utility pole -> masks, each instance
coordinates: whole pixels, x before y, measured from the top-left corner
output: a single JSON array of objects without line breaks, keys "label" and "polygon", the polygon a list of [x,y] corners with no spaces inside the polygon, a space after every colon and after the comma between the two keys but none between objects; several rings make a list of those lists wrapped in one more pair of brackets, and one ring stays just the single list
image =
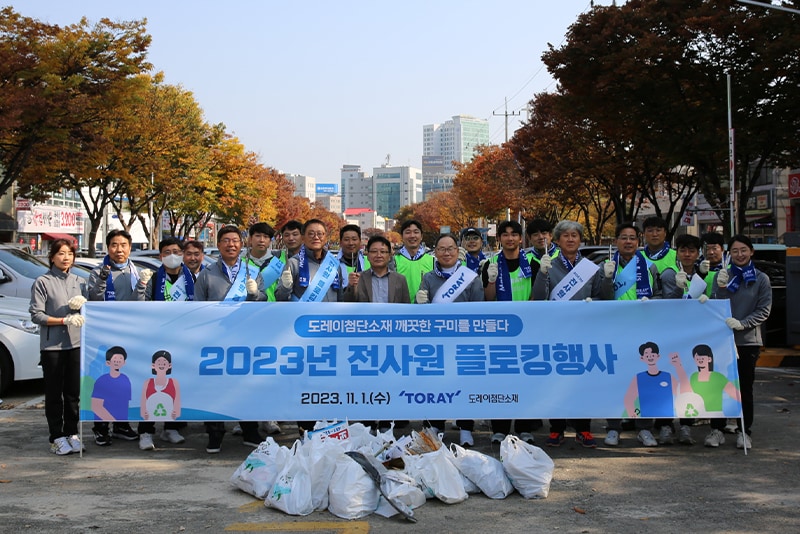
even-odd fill
[{"label": "utility pole", "polygon": [[507,96],[505,99],[505,110],[503,114],[501,114],[494,112],[493,113],[494,116],[505,116],[505,142],[509,141],[508,140],[508,120],[509,116],[518,116],[522,113],[513,111],[509,113],[507,106]]}]

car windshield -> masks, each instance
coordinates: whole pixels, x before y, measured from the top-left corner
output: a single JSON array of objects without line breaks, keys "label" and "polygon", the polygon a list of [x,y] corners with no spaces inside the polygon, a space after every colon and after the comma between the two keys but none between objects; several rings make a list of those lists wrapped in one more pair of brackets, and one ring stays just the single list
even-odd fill
[{"label": "car windshield", "polygon": [[35,279],[49,271],[49,267],[39,259],[15,248],[4,248],[0,250],[0,260],[7,265],[13,271],[26,278]]}]

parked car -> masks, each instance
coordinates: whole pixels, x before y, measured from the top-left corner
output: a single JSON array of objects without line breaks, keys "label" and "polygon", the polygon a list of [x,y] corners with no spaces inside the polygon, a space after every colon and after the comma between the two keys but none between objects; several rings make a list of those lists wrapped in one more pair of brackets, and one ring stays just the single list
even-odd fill
[{"label": "parked car", "polygon": [[29,311],[30,299],[5,296],[0,296],[0,396],[15,381],[37,379],[42,378],[42,370],[39,362],[40,358],[39,349],[39,326],[32,322]]},{"label": "parked car", "polygon": [[29,299],[31,295],[31,290],[34,280],[49,270],[48,265],[36,257],[12,245],[0,245],[0,295]]}]

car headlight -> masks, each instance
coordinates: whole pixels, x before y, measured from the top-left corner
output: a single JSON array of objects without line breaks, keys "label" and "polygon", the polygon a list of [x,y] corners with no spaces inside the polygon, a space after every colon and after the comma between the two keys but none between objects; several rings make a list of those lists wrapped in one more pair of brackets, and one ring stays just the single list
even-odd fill
[{"label": "car headlight", "polygon": [[39,325],[33,322],[30,319],[7,317],[0,318],[0,322],[14,328],[31,334],[38,335],[40,330]]}]

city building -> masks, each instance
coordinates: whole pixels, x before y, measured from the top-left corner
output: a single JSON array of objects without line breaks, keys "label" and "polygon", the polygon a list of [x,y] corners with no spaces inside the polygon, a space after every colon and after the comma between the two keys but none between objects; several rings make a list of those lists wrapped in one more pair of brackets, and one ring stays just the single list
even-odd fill
[{"label": "city building", "polygon": [[377,228],[385,231],[385,227],[386,219],[379,216],[374,210],[367,208],[352,208],[344,210],[344,217],[348,225],[349,224],[356,224],[363,230],[370,228]]},{"label": "city building", "polygon": [[295,186],[295,196],[299,196],[307,198],[311,202],[315,202],[317,191],[315,178],[298,174],[287,173],[283,173],[286,178]]},{"label": "city building", "polygon": [[410,205],[422,201],[422,170],[407,166],[393,166],[383,165],[373,169],[373,206],[378,215],[387,219],[393,218],[402,206]]},{"label": "city building", "polygon": [[367,176],[361,169],[360,165],[350,165],[344,164],[341,170],[341,184],[342,206],[344,210],[355,208],[373,208],[373,181],[371,176]]},{"label": "city building", "polygon": [[489,122],[485,119],[480,119],[465,115],[457,115],[441,124],[429,124],[423,126],[423,150],[422,163],[423,185],[423,201],[430,193],[451,190],[456,172],[452,162],[467,163],[474,157],[477,146],[489,144],[490,140]]}]

